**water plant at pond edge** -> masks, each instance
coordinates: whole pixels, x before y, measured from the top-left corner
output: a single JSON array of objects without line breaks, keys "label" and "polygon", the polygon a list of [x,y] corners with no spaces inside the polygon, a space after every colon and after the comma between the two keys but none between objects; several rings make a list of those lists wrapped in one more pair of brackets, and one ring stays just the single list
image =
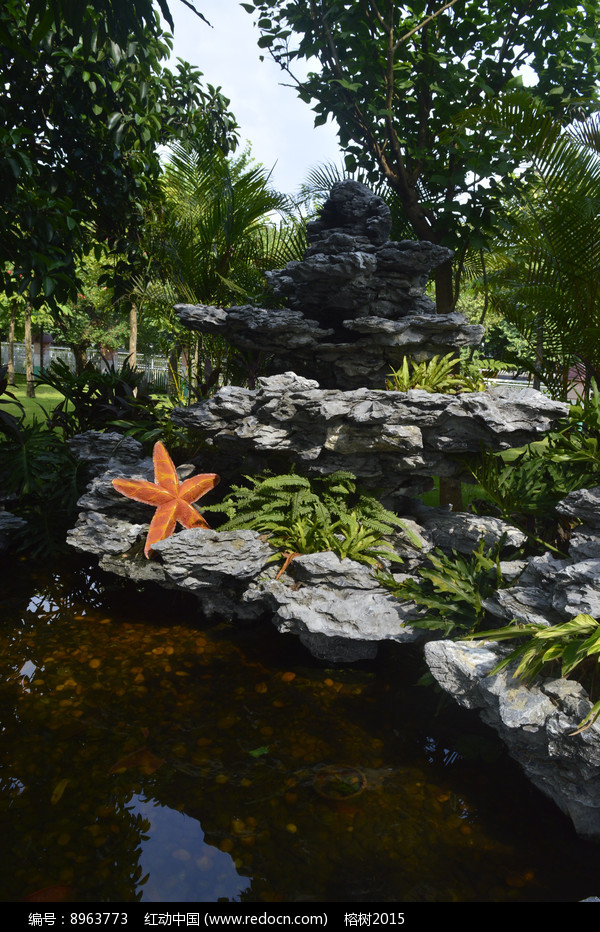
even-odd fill
[{"label": "water plant at pond edge", "polygon": [[[513,624],[499,629],[473,634],[464,639],[484,639],[496,641],[519,638],[528,638],[525,642],[514,649],[495,666],[490,675],[497,674],[517,663],[514,676],[529,684],[545,669],[550,675],[553,667],[560,665],[560,677],[567,677],[577,670],[576,679],[587,688],[590,695],[595,699],[598,694],[598,685],[595,678],[600,658],[600,622],[587,614],[580,614],[567,622],[555,625],[527,624]],[[600,717],[600,699],[598,699],[580,723],[575,734],[591,726]]]},{"label": "water plant at pond edge", "polygon": [[486,617],[485,600],[491,597],[495,591],[508,585],[502,574],[499,555],[503,544],[502,540],[486,549],[484,538],[469,559],[453,550],[451,555],[444,554],[440,549],[426,555],[431,566],[419,567],[417,580],[409,578],[399,582],[390,574],[378,573],[376,577],[400,599],[411,600],[427,610],[423,617],[410,620],[410,626],[441,632],[445,638],[453,635],[456,631],[472,633],[477,630]]},{"label": "water plant at pond edge", "polygon": [[[284,569],[295,555],[331,550],[342,559],[346,557],[373,566],[379,566],[382,559],[402,561],[385,538],[399,528],[405,529],[404,522],[372,496],[358,488],[354,474],[338,471],[328,476],[309,479],[293,472],[276,476],[245,477],[250,486],[235,486],[220,504],[210,506],[205,510],[224,513],[228,519],[218,530],[248,529],[269,535],[269,543],[279,551],[273,559],[285,558]],[[421,545],[415,537],[416,547]]]},{"label": "water plant at pond edge", "polygon": [[153,456],[155,483],[138,479],[112,479],[112,485],[116,490],[127,497],[157,507],[149,528],[143,553],[148,558],[154,544],[170,536],[173,532],[178,521],[185,528],[201,527],[208,528],[208,523],[193,506],[195,502],[218,484],[220,477],[215,474],[203,474],[179,481],[175,466],[164,445],[159,441],[154,446]]},{"label": "water plant at pond edge", "polygon": [[14,534],[14,543],[17,550],[30,552],[33,556],[47,555],[64,549],[66,532],[74,519],[77,501],[83,490],[82,467],[71,453],[66,443],[55,433],[36,420],[26,424],[23,417],[6,416],[14,419],[15,424],[0,422],[0,503],[10,503],[10,509],[27,522]]}]

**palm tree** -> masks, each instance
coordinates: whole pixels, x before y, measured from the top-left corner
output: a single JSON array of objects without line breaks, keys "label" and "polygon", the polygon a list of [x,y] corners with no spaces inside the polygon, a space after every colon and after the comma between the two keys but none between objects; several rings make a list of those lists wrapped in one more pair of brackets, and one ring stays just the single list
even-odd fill
[{"label": "palm tree", "polygon": [[163,233],[168,281],[180,300],[225,306],[238,299],[248,300],[264,297],[265,284],[262,273],[301,256],[305,245],[300,219],[294,220],[294,206],[288,197],[273,190],[269,184],[270,175],[262,165],[251,165],[247,152],[235,160],[213,152],[206,154],[180,145],[172,149],[163,177],[164,206],[161,226]]},{"label": "palm tree", "polygon": [[507,195],[500,231],[486,259],[490,301],[516,327],[530,345],[535,362],[529,364],[530,371],[558,397],[566,398],[573,366],[585,367],[586,379],[598,378],[600,360],[600,123],[598,114],[566,127],[555,120],[540,103],[515,91],[469,113],[523,153],[521,177],[502,180]]},{"label": "palm tree", "polygon": [[[214,150],[204,151],[189,146],[177,145],[171,149],[162,180],[163,198],[156,222],[151,224],[147,250],[152,257],[155,273],[142,291],[170,313],[175,303],[206,304],[224,307],[245,302],[268,306],[272,299],[266,290],[264,272],[301,257],[306,247],[304,226],[292,200],[270,188],[270,174],[262,165],[254,166],[247,152],[234,159]],[[190,370],[195,369],[195,380],[202,394],[216,387],[218,381],[247,381],[256,360],[242,360],[221,337],[200,335],[194,347],[190,346],[190,332],[175,341],[174,359],[185,347]]]}]

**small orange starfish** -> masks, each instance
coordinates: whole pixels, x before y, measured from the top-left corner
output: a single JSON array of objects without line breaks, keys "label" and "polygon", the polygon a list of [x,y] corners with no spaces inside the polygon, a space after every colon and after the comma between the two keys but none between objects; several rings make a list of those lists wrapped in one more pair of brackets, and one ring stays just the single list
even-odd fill
[{"label": "small orange starfish", "polygon": [[217,485],[221,478],[215,474],[203,474],[191,477],[180,483],[174,464],[162,443],[158,441],[153,448],[154,483],[144,480],[112,479],[113,487],[122,494],[137,501],[156,506],[157,510],[151,521],[143,554],[148,558],[153,544],[170,536],[173,532],[178,521],[185,528],[201,527],[209,528],[208,523],[192,504]]}]

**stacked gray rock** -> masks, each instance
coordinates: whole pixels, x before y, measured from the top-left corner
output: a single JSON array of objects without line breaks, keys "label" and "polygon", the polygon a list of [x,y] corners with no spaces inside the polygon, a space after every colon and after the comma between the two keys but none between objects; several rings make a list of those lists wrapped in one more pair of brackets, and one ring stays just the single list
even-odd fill
[{"label": "stacked gray rock", "polygon": [[391,218],[388,206],[365,186],[354,181],[335,183],[318,220],[307,225],[308,248],[302,261],[289,262],[285,269],[266,273],[275,295],[288,304],[284,310],[266,310],[250,306],[232,307],[227,310],[204,305],[179,305],[174,308],[185,326],[207,333],[224,334],[233,345],[245,351],[260,351],[268,355],[267,370],[273,374],[290,370],[307,378],[316,378],[322,388],[353,389],[363,387],[383,388],[390,369],[398,367],[406,354],[421,360],[481,343],[483,327],[469,324],[461,314],[438,315],[425,290],[430,271],[452,258],[451,250],[426,242],[390,241]]},{"label": "stacked gray rock", "polygon": [[[281,632],[294,633],[315,656],[335,662],[373,658],[381,640],[413,641],[422,635],[404,624],[418,613],[412,604],[399,602],[379,585],[368,568],[351,560],[341,560],[330,552],[297,557],[292,572],[279,581],[275,579],[280,565],[273,563],[274,552],[262,536],[253,531],[182,531],[152,547],[156,558],[148,561],[141,556],[141,543],[148,531],[149,507],[120,495],[112,486],[112,479],[120,476],[153,481],[153,461],[139,452],[136,462],[130,460],[131,446],[123,450],[105,435],[89,432],[75,444],[81,459],[96,469],[102,456],[105,469],[96,474],[79,503],[80,513],[75,527],[68,533],[68,543],[82,553],[98,555],[101,568],[139,583],[152,582],[165,587],[189,591],[198,596],[205,617],[232,617],[248,621],[268,614]],[[408,538],[399,533],[395,542],[398,552],[416,555]],[[433,545],[423,538],[424,551]],[[180,478],[189,471],[186,467],[180,471]]]},{"label": "stacked gray rock", "polygon": [[[256,390],[226,386],[205,402],[174,411],[173,421],[203,436],[209,455],[198,469],[221,474],[223,489],[241,474],[256,474],[273,465],[286,472],[293,463],[303,475],[324,475],[340,469],[352,472],[364,485],[382,492],[384,503],[400,511],[416,493],[431,485],[433,475],[459,476],[456,454],[477,453],[481,446],[500,450],[539,439],[567,409],[535,392],[499,389],[459,396],[382,390],[390,365],[409,350],[423,356],[479,341],[482,331],[455,315],[438,316],[424,290],[430,270],[450,258],[449,250],[427,243],[389,242],[390,213],[383,201],[357,182],[335,184],[318,220],[308,226],[309,247],[304,259],[270,275],[275,292],[288,301],[286,310],[270,311],[249,307],[228,309],[178,307],[180,318],[191,327],[225,334],[239,347],[260,349],[270,354],[278,374],[260,379]],[[317,655],[332,659],[370,657],[381,639],[406,640],[420,635],[405,625],[415,610],[394,601],[363,566],[325,554],[295,559],[292,570],[276,582],[274,565],[254,566],[253,576],[235,569],[247,545],[229,541],[230,557],[220,552],[221,571],[199,585],[195,565],[213,564],[211,534],[181,534],[156,546],[152,562],[121,557],[143,535],[149,509],[117,494],[110,481],[120,475],[152,479],[152,464],[125,440],[105,439],[101,450],[84,438],[75,441],[79,454],[91,467],[94,477],[69,542],[86,553],[98,553],[106,570],[196,590],[206,613],[225,613],[247,618],[267,611],[282,630],[294,630]],[[420,550],[399,533],[393,542],[406,559],[405,570],[413,572],[430,549],[441,544],[470,553],[482,535],[491,540],[507,532],[510,545],[519,545],[519,532],[491,519],[445,513],[443,518],[413,522],[412,531],[422,541]],[[323,384],[301,374],[322,374]],[[295,574],[306,575],[296,584]]]},{"label": "stacked gray rock", "polygon": [[481,718],[498,732],[512,757],[517,761],[534,785],[553,800],[565,814],[570,817],[578,834],[596,841],[600,840],[600,724],[596,723],[589,728],[577,734],[578,725],[590,711],[591,704],[583,687],[571,680],[538,677],[533,685],[524,685],[514,678],[510,669],[493,675],[493,670],[506,652],[493,642],[480,645],[462,642],[431,641],[425,645],[425,658],[435,679],[462,707],[478,710]]},{"label": "stacked gray rock", "polygon": [[275,464],[279,472],[294,464],[303,475],[326,474],[339,469],[351,471],[366,487],[380,489],[388,506],[407,508],[407,499],[431,488],[434,476],[468,478],[456,455],[519,446],[542,437],[568,409],[533,390],[501,389],[451,396],[418,391],[384,392],[386,376],[407,356],[422,359],[481,342],[483,327],[469,325],[460,314],[438,315],[425,290],[430,271],[451,258],[449,249],[424,242],[390,242],[391,215],[383,200],[357,181],[335,183],[318,219],[307,226],[308,248],[303,259],[267,275],[277,296],[289,304],[284,310],[267,310],[246,306],[223,309],[206,306],[179,305],[175,308],[182,322],[191,329],[222,334],[242,350],[260,350],[269,358],[272,375],[259,379],[257,390],[227,386],[201,404],[174,411],[173,420],[179,425],[200,432],[215,453],[215,464],[245,460],[245,471],[259,472]]},{"label": "stacked gray rock", "polygon": [[516,585],[499,591],[485,606],[502,622],[507,623],[513,619],[522,623],[549,624],[561,623],[581,613],[600,618],[600,486],[571,492],[556,508],[559,514],[573,523],[567,558],[559,558],[549,553],[530,558]]},{"label": "stacked gray rock", "polygon": [[25,527],[27,522],[22,518],[15,515],[5,510],[0,510],[0,554],[9,551],[14,535]]},{"label": "stacked gray rock", "polygon": [[486,391],[449,396],[417,390],[405,392],[376,391],[364,388],[347,391],[320,388],[319,383],[288,373],[260,379],[256,390],[227,385],[204,403],[174,410],[173,421],[178,425],[201,433],[207,443],[218,451],[251,456],[254,470],[265,470],[274,452],[281,455],[307,475],[329,474],[339,469],[351,471],[367,488],[378,488],[386,498],[413,495],[432,486],[432,476],[459,476],[465,471],[458,458],[462,454],[479,453],[481,448],[500,450],[516,447],[542,437],[568,408],[532,390],[516,390],[499,386]]}]

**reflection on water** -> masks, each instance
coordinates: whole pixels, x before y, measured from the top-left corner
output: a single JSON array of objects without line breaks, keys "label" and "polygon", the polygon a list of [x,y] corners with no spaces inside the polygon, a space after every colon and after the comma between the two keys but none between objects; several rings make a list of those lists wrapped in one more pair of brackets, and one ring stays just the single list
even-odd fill
[{"label": "reflection on water", "polygon": [[199,821],[161,804],[155,800],[146,800],[134,794],[131,801],[133,810],[147,821],[146,837],[142,844],[140,862],[143,875],[148,878],[144,885],[142,900],[157,902],[213,902],[217,900],[238,901],[243,893],[250,891],[251,885],[247,877],[240,876],[231,855],[207,844]]},{"label": "reflection on water", "polygon": [[142,590],[103,576],[76,561],[51,573],[22,563],[7,564],[0,604],[0,830],[10,842],[0,853],[0,900],[28,899],[91,902],[337,901],[386,902],[574,900],[597,894],[598,847],[578,841],[566,819],[532,788],[506,756],[496,736],[418,681],[422,671],[417,651],[389,646],[375,662],[331,668],[312,659],[293,638],[280,636],[270,624],[206,624],[199,619],[195,601],[166,591]]}]

